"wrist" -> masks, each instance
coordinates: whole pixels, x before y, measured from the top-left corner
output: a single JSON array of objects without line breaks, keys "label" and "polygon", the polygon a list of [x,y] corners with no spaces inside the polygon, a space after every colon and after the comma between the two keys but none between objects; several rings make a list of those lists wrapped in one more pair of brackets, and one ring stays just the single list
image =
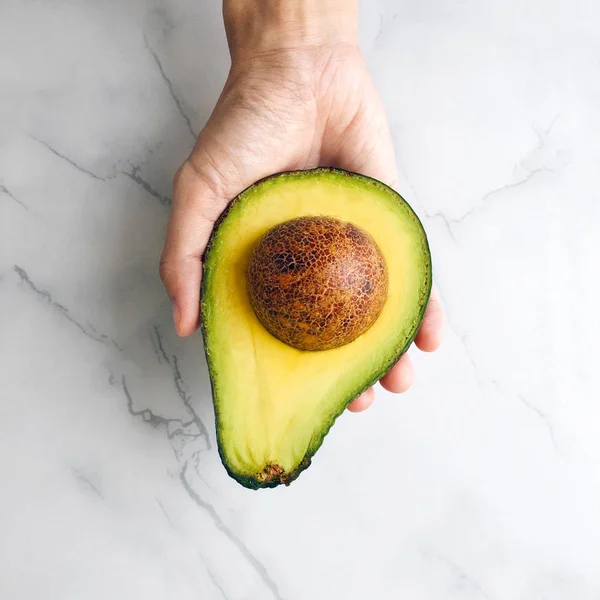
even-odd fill
[{"label": "wrist", "polygon": [[308,50],[318,47],[343,45],[358,46],[358,21],[356,0],[224,0],[224,19],[232,60],[238,62],[265,54],[303,50]]}]

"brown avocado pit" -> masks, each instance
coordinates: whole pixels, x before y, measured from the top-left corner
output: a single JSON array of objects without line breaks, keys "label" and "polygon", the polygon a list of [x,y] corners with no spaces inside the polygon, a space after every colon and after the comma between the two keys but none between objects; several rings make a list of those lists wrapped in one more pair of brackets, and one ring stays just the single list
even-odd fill
[{"label": "brown avocado pit", "polygon": [[375,322],[383,309],[388,293],[388,276],[386,264],[378,245],[367,232],[351,223],[324,216],[308,216],[288,220],[270,229],[254,247],[247,272],[249,300],[256,317],[273,336],[288,345],[301,350],[322,351],[346,345],[367,331]]}]

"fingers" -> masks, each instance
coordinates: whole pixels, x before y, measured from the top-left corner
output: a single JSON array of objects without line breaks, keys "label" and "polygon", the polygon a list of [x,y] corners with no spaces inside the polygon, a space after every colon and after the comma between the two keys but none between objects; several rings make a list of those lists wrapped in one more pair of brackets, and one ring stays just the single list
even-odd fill
[{"label": "fingers", "polygon": [[[412,385],[414,378],[414,372],[411,359],[406,353],[396,364],[380,381],[383,388],[393,393],[402,393],[407,391]],[[375,395],[374,388],[370,388],[362,394],[347,407],[350,412],[362,412],[371,406],[375,399]]]},{"label": "fingers", "polygon": [[347,409],[351,412],[355,412],[355,413],[364,411],[372,405],[375,399],[375,393],[373,388],[371,387],[363,393],[361,395],[348,405]]},{"label": "fingers", "polygon": [[[412,384],[414,377],[414,373],[411,360],[409,356],[405,354],[391,370],[382,378],[380,382],[383,388],[394,393],[401,393],[407,391]],[[375,399],[375,395],[374,388],[371,387],[348,405],[347,409],[351,412],[362,412],[371,406]]]},{"label": "fingers", "polygon": [[404,354],[396,364],[380,381],[383,388],[392,393],[404,393],[410,388],[414,380],[414,372],[411,360],[409,354]]},{"label": "fingers", "polygon": [[173,317],[176,330],[179,335],[186,336],[194,332],[199,324],[199,316],[200,286],[202,270],[201,259],[213,225],[213,220],[205,215],[204,206],[214,202],[214,194],[187,162],[176,175],[173,192],[173,206],[168,226],[166,239],[160,266],[161,279],[173,304]]},{"label": "fingers", "polygon": [[[431,296],[422,324],[415,341],[418,347],[423,351],[430,352],[436,350],[441,343],[445,319],[443,310],[437,290],[433,289]],[[414,369],[409,355],[405,353],[396,364],[380,381],[383,388],[392,393],[404,393],[410,388],[414,380]],[[375,398],[374,389],[370,388],[350,404],[347,408],[352,412],[361,412],[370,407]]]},{"label": "fingers", "polygon": [[393,144],[385,112],[380,98],[375,89],[372,85],[368,85],[360,92],[364,98],[361,106],[352,119],[336,137],[336,151],[331,157],[325,156],[336,166],[374,178],[392,187],[396,184],[398,175]]},{"label": "fingers", "polygon": [[431,295],[421,326],[415,340],[417,347],[424,352],[431,352],[438,349],[442,340],[445,321],[445,316],[437,290],[433,288]]},{"label": "fingers", "polygon": [[[338,158],[334,162],[338,166],[352,172],[356,172],[378,180],[392,187],[397,183],[397,171],[392,143],[386,130],[384,130],[379,133],[368,143],[362,140],[362,150],[359,154],[350,153],[349,148],[343,148]],[[357,144],[352,147],[356,148]]]}]

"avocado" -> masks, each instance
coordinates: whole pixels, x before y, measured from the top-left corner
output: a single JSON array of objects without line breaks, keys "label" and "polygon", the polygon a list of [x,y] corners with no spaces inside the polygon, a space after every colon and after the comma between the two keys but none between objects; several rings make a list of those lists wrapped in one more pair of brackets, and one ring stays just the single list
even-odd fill
[{"label": "avocado", "polygon": [[244,486],[253,489],[289,484],[307,467],[333,424],[348,404],[385,374],[411,345],[424,315],[432,284],[431,258],[426,235],[416,214],[398,193],[377,180],[338,169],[320,168],[277,174],[253,184],[232,201],[216,223],[203,258],[203,277],[201,293],[201,325],[213,394],[219,452],[227,473]]}]

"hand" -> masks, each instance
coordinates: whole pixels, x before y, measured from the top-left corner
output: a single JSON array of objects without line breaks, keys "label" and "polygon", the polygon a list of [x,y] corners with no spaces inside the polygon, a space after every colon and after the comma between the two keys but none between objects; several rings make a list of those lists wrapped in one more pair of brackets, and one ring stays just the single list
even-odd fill
[{"label": "hand", "polygon": [[[319,166],[334,166],[371,176],[393,186],[397,177],[393,149],[383,108],[356,44],[344,42],[273,51],[260,51],[242,60],[232,49],[233,64],[222,94],[192,153],[179,170],[174,181],[173,207],[161,263],[161,276],[173,304],[175,327],[180,336],[190,335],[199,325],[199,294],[202,271],[201,259],[214,223],[229,201],[255,181],[280,171],[312,168]],[[423,351],[434,351],[440,345],[444,318],[438,296],[433,293],[415,343]],[[405,355],[379,382],[385,389],[397,393],[407,391],[413,380],[413,370],[409,355]],[[357,412],[366,409],[375,399],[371,388],[348,406],[349,410]]]}]

